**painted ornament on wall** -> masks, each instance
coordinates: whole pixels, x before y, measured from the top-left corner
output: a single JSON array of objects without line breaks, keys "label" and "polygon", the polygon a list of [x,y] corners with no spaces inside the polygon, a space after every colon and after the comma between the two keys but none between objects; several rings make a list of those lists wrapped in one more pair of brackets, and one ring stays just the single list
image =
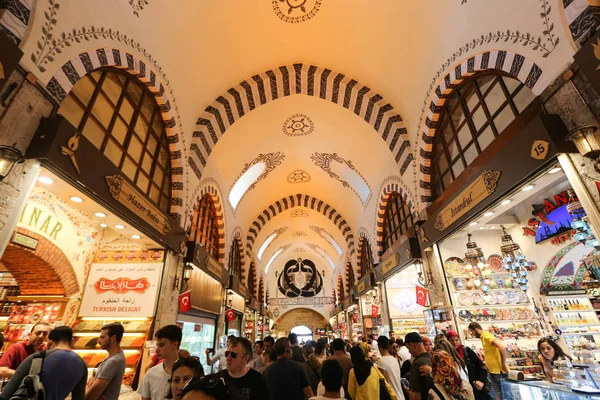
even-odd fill
[{"label": "painted ornament on wall", "polygon": [[314,297],[322,291],[323,287],[323,279],[312,260],[299,258],[295,260],[289,260],[285,265],[277,281],[279,291],[284,295],[291,298],[300,297]]},{"label": "painted ornament on wall", "polygon": [[288,136],[303,136],[311,134],[314,130],[314,124],[310,117],[306,115],[302,114],[294,114],[285,120],[283,124],[282,129],[283,133]]},{"label": "painted ornament on wall", "polygon": [[299,23],[307,21],[315,16],[321,8],[322,0],[272,0],[273,10],[280,19],[288,23]]}]

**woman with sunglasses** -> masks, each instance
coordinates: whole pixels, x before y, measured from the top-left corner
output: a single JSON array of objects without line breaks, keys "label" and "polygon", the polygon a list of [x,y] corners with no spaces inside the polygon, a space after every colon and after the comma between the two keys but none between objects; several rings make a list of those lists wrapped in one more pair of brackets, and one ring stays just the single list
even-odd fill
[{"label": "woman with sunglasses", "polygon": [[182,391],[182,400],[230,400],[231,398],[229,395],[224,381],[218,373],[206,376],[193,378],[188,381]]},{"label": "woman with sunglasses", "polygon": [[182,390],[187,382],[194,378],[199,378],[204,376],[204,371],[198,357],[186,357],[184,358],[180,358],[174,363],[170,380],[170,392],[166,399],[182,400],[183,395]]}]

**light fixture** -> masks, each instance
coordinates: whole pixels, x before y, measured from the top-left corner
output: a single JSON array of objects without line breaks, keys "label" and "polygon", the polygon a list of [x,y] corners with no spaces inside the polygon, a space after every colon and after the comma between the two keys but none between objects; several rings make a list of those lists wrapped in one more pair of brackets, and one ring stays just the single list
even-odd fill
[{"label": "light fixture", "polygon": [[106,214],[101,212],[96,212],[94,215],[97,217],[102,218],[106,217]]},{"label": "light fixture", "polygon": [[548,174],[554,174],[562,170],[561,169],[560,167],[555,167],[548,171]]},{"label": "light fixture", "polygon": [[507,199],[501,202],[502,207],[503,206],[505,206],[511,203],[513,201],[509,199]]},{"label": "light fixture", "polygon": [[75,196],[71,196],[70,199],[72,201],[76,203],[82,203],[83,201],[83,199],[79,197]]},{"label": "light fixture", "polygon": [[594,161],[594,169],[598,172],[600,172],[600,168],[599,164],[600,160],[600,138],[597,126],[591,125],[576,128],[570,131],[566,138],[567,141],[573,142],[581,155]]},{"label": "light fixture", "polygon": [[525,192],[526,191],[530,191],[535,187],[533,186],[535,185],[532,184],[528,185],[522,188],[521,191]]},{"label": "light fixture", "polygon": [[423,264],[421,260],[417,260],[414,265],[417,272],[418,278],[417,280],[419,284],[425,287],[429,286],[432,282],[432,278],[431,271],[424,271],[424,268]]},{"label": "light fixture", "polygon": [[473,222],[472,222],[468,225],[471,226],[475,226],[479,223],[475,221]]},{"label": "light fixture", "polygon": [[496,226],[490,226],[489,229],[496,229]]},{"label": "light fixture", "polygon": [[135,239],[140,239],[141,237],[140,235],[134,234],[130,236],[132,237],[130,238]]},{"label": "light fixture", "polygon": [[102,224],[101,222],[100,227],[105,228],[107,227],[107,224],[103,223]]},{"label": "light fixture", "polygon": [[25,157],[23,155],[20,150],[15,147],[16,143],[12,146],[0,146],[0,181],[4,179],[11,171],[15,164],[23,163],[25,161]]},{"label": "light fixture", "polygon": [[51,184],[55,181],[51,178],[46,176],[39,176],[38,179],[39,182],[45,184]]},{"label": "light fixture", "polygon": [[487,211],[484,215],[484,217],[488,217],[493,215],[494,213],[490,211],[488,213]]},{"label": "light fixture", "polygon": [[[186,263],[183,268],[182,281],[182,286],[181,290],[182,292],[185,288],[188,282],[191,277],[191,274],[193,270],[193,265],[190,263]],[[177,274],[174,279],[174,284],[173,289],[178,289],[180,277]]]},{"label": "light fixture", "polygon": [[121,230],[125,228],[124,226],[120,224],[117,224],[113,226],[117,229],[120,229]]},{"label": "light fixture", "polygon": [[484,228],[486,227],[482,226],[478,229],[482,230],[480,229],[486,229]]}]

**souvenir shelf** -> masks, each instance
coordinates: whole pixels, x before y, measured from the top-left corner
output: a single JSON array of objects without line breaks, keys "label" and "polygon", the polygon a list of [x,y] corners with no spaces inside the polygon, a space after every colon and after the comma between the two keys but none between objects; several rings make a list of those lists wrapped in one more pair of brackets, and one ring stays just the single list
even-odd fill
[{"label": "souvenir shelf", "polygon": [[149,318],[130,319],[126,321],[104,320],[89,318],[80,318],[73,324],[74,338],[73,348],[75,352],[80,355],[87,365],[90,372],[95,369],[97,365],[107,357],[107,352],[99,347],[98,341],[101,329],[106,324],[112,322],[119,322],[123,325],[125,332],[121,341],[121,345],[126,359],[126,369],[123,379],[123,384],[131,386],[135,378],[136,373],[138,369],[138,364],[142,357],[145,343],[151,329],[153,320]]},{"label": "souvenir shelf", "polygon": [[524,380],[544,379],[543,368],[538,358],[538,352],[535,345],[520,345],[517,343],[509,343],[507,346],[507,353],[509,357],[507,363],[510,369],[524,374]]},{"label": "souvenir shelf", "polygon": [[17,299],[12,297],[9,299],[14,300],[14,304],[10,310],[10,314],[5,322],[4,337],[4,349],[11,344],[23,340],[25,335],[29,332],[34,325],[41,322],[45,322],[52,326],[58,321],[60,321],[64,312],[64,302],[50,302],[46,303],[38,302],[27,303],[23,302],[17,303]]},{"label": "souvenir shelf", "polygon": [[15,303],[9,300],[9,296],[19,296],[19,289],[18,284],[11,273],[7,272],[0,272],[0,316],[9,316],[13,307]]}]

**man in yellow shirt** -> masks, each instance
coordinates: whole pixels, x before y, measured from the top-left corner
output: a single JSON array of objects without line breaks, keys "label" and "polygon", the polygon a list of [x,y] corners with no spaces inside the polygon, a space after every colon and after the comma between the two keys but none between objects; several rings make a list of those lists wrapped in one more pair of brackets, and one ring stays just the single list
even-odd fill
[{"label": "man in yellow shirt", "polygon": [[491,333],[482,329],[481,325],[476,322],[471,322],[468,327],[470,334],[481,339],[485,358],[485,363],[488,369],[490,376],[492,385],[488,388],[488,392],[492,398],[498,400],[502,399],[501,383],[502,379],[507,377],[506,374],[510,371],[506,362],[507,356],[506,346]]}]

